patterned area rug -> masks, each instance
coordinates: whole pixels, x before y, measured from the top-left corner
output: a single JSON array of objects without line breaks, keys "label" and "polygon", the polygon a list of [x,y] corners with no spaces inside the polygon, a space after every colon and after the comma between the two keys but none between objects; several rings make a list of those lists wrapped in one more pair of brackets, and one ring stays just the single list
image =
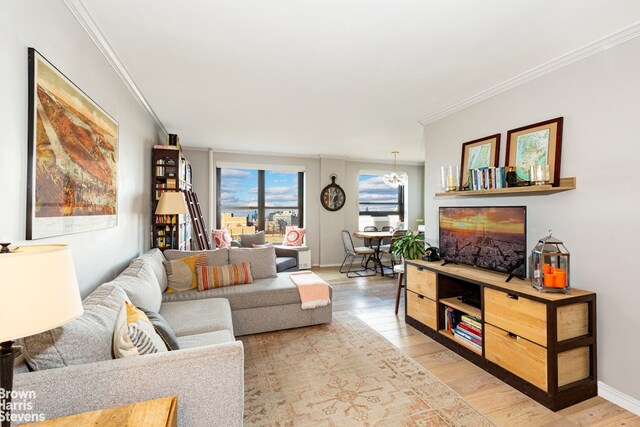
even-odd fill
[{"label": "patterned area rug", "polygon": [[245,347],[245,426],[293,425],[334,426],[478,426],[493,425],[451,389],[361,321],[353,316],[341,314],[335,317],[332,324],[255,335],[241,338]]}]

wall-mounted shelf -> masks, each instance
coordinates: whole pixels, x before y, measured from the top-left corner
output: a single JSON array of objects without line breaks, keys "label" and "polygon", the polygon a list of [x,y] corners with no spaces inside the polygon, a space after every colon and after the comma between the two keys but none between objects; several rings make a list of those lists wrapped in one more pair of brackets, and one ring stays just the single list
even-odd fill
[{"label": "wall-mounted shelf", "polygon": [[534,185],[522,187],[513,187],[496,189],[464,191],[440,192],[435,194],[436,197],[452,197],[475,196],[520,196],[553,194],[556,193],[576,189],[576,177],[570,177],[566,178],[560,178],[559,187],[553,187],[550,185]]}]

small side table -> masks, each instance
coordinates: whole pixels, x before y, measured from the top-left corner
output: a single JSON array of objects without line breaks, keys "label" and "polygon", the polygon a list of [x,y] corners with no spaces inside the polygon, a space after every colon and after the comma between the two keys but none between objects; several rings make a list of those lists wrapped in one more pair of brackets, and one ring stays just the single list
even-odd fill
[{"label": "small side table", "polygon": [[306,246],[297,248],[298,252],[298,267],[300,270],[311,269],[312,266],[311,261],[311,250]]},{"label": "small side table", "polygon": [[154,427],[177,427],[177,397],[166,397],[100,410],[62,417],[30,424],[24,424],[24,426],[43,427],[70,427],[83,426],[106,427],[133,427],[137,426]]}]

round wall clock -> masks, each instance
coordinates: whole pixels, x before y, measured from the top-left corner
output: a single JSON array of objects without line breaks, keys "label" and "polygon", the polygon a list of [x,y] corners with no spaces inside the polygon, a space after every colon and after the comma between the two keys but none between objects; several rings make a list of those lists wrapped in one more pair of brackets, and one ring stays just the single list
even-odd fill
[{"label": "round wall clock", "polygon": [[321,192],[320,199],[322,204],[324,208],[330,211],[336,211],[340,209],[344,206],[346,200],[346,196],[344,191],[336,182],[336,175],[331,175],[331,184],[327,185]]}]

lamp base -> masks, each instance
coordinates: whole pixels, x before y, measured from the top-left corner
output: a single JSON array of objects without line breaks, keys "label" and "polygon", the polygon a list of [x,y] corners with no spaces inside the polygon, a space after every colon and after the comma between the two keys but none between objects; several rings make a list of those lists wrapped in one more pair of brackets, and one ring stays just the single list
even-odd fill
[{"label": "lamp base", "polygon": [[10,418],[11,393],[13,384],[13,375],[15,358],[21,349],[19,346],[13,346],[13,341],[5,341],[0,344],[0,390],[3,391],[3,396],[0,400],[0,408],[8,408],[6,409],[0,409],[0,412],[3,416],[2,427],[10,427],[11,423]]}]

